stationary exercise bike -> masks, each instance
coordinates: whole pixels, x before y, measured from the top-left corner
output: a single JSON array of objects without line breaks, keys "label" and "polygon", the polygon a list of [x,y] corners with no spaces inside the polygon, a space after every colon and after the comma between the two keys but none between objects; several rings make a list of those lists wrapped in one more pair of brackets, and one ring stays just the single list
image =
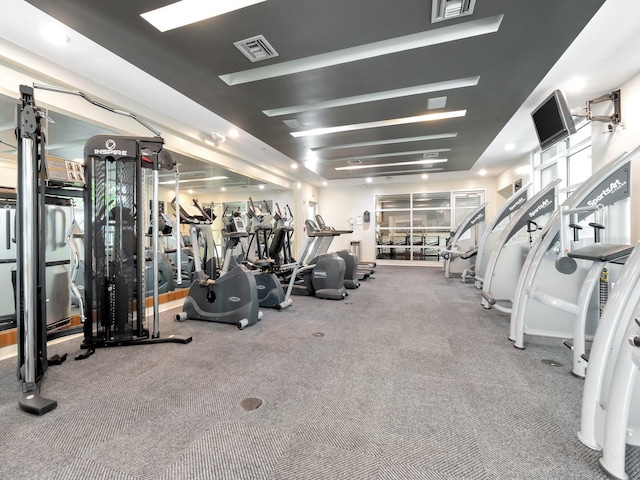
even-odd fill
[{"label": "stationary exercise bike", "polygon": [[[242,235],[246,236],[246,232],[233,232],[228,234],[227,247],[228,251],[222,271],[226,272],[216,279],[212,278],[203,271],[198,247],[193,249],[195,271],[192,284],[183,306],[183,311],[175,316],[175,320],[182,321],[188,319],[234,324],[241,330],[246,327],[254,324],[261,319],[262,314],[259,310],[257,287],[254,275],[245,266],[240,264],[228,270],[231,254]],[[197,221],[192,221],[189,228],[192,245],[198,245],[198,225]],[[201,214],[208,216],[195,201],[194,206],[199,209]]]}]

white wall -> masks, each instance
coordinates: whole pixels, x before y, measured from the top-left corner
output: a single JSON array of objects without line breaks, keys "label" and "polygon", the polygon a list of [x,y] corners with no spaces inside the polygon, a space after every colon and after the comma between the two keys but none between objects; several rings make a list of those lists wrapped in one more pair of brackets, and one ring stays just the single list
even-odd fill
[{"label": "white wall", "polygon": [[502,202],[510,197],[513,192],[512,187],[515,181],[522,180],[522,187],[532,182],[532,175],[530,153],[517,159],[514,159],[513,164],[496,177],[496,190],[502,194],[497,197],[497,203]]},{"label": "white wall", "polygon": [[[621,153],[627,151],[631,151],[640,145],[640,73],[620,87],[621,93],[621,109],[623,128],[619,128],[613,133],[607,133],[607,123],[598,122],[592,122],[592,152],[593,172]],[[631,171],[632,177],[631,218],[636,220],[640,216],[640,165],[637,158],[632,164]],[[631,222],[631,238],[632,242],[640,241],[640,222]],[[593,112],[598,115],[609,115],[613,112],[610,102],[606,102],[606,111]]]},{"label": "white wall", "polygon": [[353,226],[354,234],[337,237],[332,244],[331,250],[350,249],[350,241],[361,241],[361,258],[366,261],[375,259],[375,209],[374,196],[381,194],[393,194],[469,190],[485,190],[485,201],[489,202],[487,209],[487,217],[492,218],[495,212],[504,199],[498,201],[496,191],[496,179],[479,177],[465,180],[445,181],[429,180],[422,182],[404,184],[398,183],[382,184],[378,185],[374,184],[365,188],[361,186],[337,187],[326,187],[319,189],[319,212],[323,217],[326,224],[336,229],[350,229],[349,218],[358,216],[362,216],[365,210],[371,213],[371,222]]}]

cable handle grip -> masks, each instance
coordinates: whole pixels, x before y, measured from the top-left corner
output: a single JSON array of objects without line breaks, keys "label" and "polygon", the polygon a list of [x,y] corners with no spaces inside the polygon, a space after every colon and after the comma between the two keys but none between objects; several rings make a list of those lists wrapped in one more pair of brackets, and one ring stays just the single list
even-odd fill
[{"label": "cable handle grip", "polygon": [[6,223],[6,250],[10,250],[11,248],[11,209],[10,205],[6,205],[5,207]]},{"label": "cable handle grip", "polygon": [[253,202],[252,197],[249,197],[250,206],[248,210],[248,216],[251,218],[256,216],[256,212],[254,203]]}]

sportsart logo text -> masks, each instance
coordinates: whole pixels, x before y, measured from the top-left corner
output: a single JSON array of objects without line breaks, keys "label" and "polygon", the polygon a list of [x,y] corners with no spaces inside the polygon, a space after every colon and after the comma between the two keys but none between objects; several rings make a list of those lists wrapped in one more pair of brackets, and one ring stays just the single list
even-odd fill
[{"label": "sportsart logo text", "polygon": [[479,214],[474,218],[472,219],[470,223],[473,224],[480,221],[484,219],[484,212],[483,212]]},{"label": "sportsart logo text", "polygon": [[105,142],[105,149],[94,149],[94,154],[101,155],[115,155],[126,156],[128,151],[124,150],[120,150],[116,149],[117,146],[115,141],[112,139],[110,139]]},{"label": "sportsart logo text", "polygon": [[601,193],[591,200],[588,201],[587,204],[592,207],[597,205],[607,196],[616,192],[625,186],[627,183],[626,181],[622,181],[618,179],[613,182],[611,182],[609,186],[601,191]]},{"label": "sportsart logo text", "polygon": [[511,212],[519,206],[526,201],[525,198],[526,197],[520,197],[514,204],[508,207],[509,211],[511,211]]},{"label": "sportsart logo text", "polygon": [[534,218],[540,211],[548,206],[552,203],[549,199],[545,199],[544,201],[533,210],[528,213],[528,215],[532,218]]}]

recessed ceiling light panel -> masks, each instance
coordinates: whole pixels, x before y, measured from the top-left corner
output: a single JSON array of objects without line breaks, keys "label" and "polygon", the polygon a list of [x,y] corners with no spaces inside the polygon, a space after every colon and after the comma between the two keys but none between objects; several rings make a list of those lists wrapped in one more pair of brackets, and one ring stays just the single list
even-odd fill
[{"label": "recessed ceiling light panel", "polygon": [[338,161],[348,161],[366,159],[389,157],[403,156],[416,155],[421,155],[423,159],[430,158],[437,158],[440,152],[450,152],[452,148],[439,148],[441,149],[436,149],[413,151],[406,151],[385,153],[368,155],[361,155],[357,157],[345,157],[330,159],[325,160],[328,161],[333,162]]},{"label": "recessed ceiling light panel", "polygon": [[372,168],[395,167],[399,166],[418,165],[422,165],[434,163],[443,163],[448,161],[448,159],[439,159],[435,160],[422,160],[402,162],[388,163],[383,164],[361,165],[354,165],[343,167],[335,167],[335,170],[339,171],[348,170],[356,170]]},{"label": "recessed ceiling light panel", "polygon": [[177,28],[188,25],[220,15],[226,13],[260,3],[267,0],[182,0],[163,7],[143,13],[139,15],[161,32],[165,32]]},{"label": "recessed ceiling light panel", "polygon": [[317,147],[312,147],[311,150],[316,151],[332,150],[352,148],[373,146],[386,145],[411,142],[436,140],[440,139],[453,138],[457,137],[458,133],[448,133],[411,137],[395,138],[391,139],[345,144]]},{"label": "recessed ceiling light panel", "polygon": [[[289,115],[298,113],[323,109],[362,104],[371,102],[405,97],[446,90],[450,90],[467,87],[476,86],[479,81],[480,76],[476,76],[409,87],[341,98],[319,102],[264,110],[263,113],[270,117],[285,115]],[[430,100],[444,99],[441,106],[428,107],[431,108],[443,108],[446,101],[446,97],[438,97]]]},{"label": "recessed ceiling light panel", "polygon": [[407,117],[378,121],[347,125],[313,129],[289,133],[294,137],[302,137],[323,135],[335,133],[346,132],[365,129],[408,124],[448,119],[462,117],[466,115],[466,110],[453,111],[434,113],[411,117]]}]

